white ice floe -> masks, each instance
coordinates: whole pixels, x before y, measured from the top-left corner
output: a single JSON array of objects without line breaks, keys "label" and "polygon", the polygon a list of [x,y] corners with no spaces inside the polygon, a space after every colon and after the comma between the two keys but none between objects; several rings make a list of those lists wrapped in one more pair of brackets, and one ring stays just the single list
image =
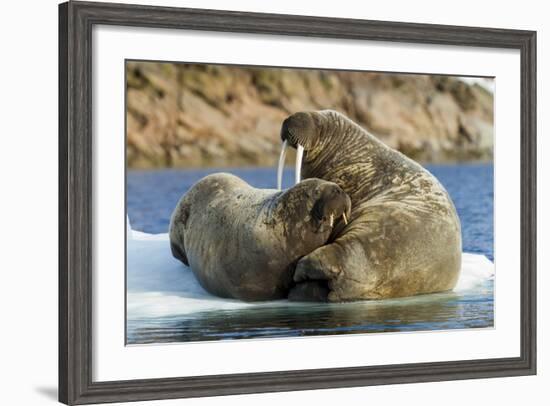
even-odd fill
[{"label": "white ice floe", "polygon": [[[148,234],[137,231],[131,229],[128,222],[127,261],[127,307],[128,317],[132,319],[144,317],[162,317],[188,314],[208,310],[235,309],[255,306],[292,305],[286,301],[255,303],[256,304],[218,298],[205,291],[199,284],[190,269],[171,256],[168,234]],[[471,289],[494,276],[494,264],[483,255],[463,253],[461,275],[455,291],[459,292]]]},{"label": "white ice floe", "polygon": [[127,246],[127,307],[128,317],[149,317],[174,315],[191,313],[204,310],[243,307],[249,305],[240,301],[221,299],[211,295],[201,287],[190,269],[174,258],[171,254],[167,234],[152,235],[132,230]]},{"label": "white ice floe", "polygon": [[484,255],[468,253],[462,253],[462,267],[460,276],[457,284],[455,287],[454,291],[457,292],[468,290],[473,288],[483,282],[494,277],[494,264],[486,257]]}]

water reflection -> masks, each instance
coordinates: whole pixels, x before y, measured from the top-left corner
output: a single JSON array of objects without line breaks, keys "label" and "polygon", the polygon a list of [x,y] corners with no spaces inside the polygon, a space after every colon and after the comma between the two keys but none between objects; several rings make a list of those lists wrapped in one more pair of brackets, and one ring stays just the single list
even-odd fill
[{"label": "water reflection", "polygon": [[396,300],[376,301],[339,304],[316,304],[290,305],[283,303],[257,306],[241,309],[208,311],[177,317],[128,320],[128,344],[137,344],[198,341],[228,339],[286,337],[363,333],[456,329],[493,327],[493,302],[492,295],[493,281],[488,281],[481,289],[465,294],[447,293],[435,294]]}]

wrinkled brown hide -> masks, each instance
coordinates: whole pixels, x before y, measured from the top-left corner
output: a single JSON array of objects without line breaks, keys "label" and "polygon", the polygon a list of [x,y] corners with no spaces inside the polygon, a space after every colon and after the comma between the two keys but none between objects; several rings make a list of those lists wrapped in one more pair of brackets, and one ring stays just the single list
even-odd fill
[{"label": "wrinkled brown hide", "polygon": [[280,136],[292,146],[302,145],[305,149],[302,170],[302,178],[318,178],[336,183],[348,194],[352,202],[352,211],[348,226],[341,222],[336,226],[328,244],[317,249],[298,262],[294,276],[296,282],[315,280],[325,281],[330,291],[328,297],[329,301],[345,301],[363,299],[377,299],[408,296],[450,290],[455,286],[460,272],[462,248],[460,222],[453,204],[447,192],[434,176],[417,163],[384,144],[339,112],[327,111],[297,113],[284,120]]},{"label": "wrinkled brown hide", "polygon": [[286,298],[293,283],[292,278],[296,261],[326,243],[332,231],[331,216],[336,227],[343,213],[350,214],[351,202],[348,196],[334,183],[316,179],[308,179],[283,192],[263,189],[255,189],[239,178],[229,174],[221,173],[207,176],[195,184],[180,200],[172,215],[169,232],[171,245],[174,256],[189,265],[203,287],[211,293],[221,297],[252,301]]}]

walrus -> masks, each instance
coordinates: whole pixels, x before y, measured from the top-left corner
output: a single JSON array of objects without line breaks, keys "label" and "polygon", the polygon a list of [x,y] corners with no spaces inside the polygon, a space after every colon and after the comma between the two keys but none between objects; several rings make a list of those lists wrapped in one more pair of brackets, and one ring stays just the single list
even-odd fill
[{"label": "walrus", "polygon": [[305,287],[310,280],[316,287],[320,282],[327,286],[327,300],[333,302],[403,297],[451,290],[457,282],[461,266],[461,226],[455,207],[447,192],[437,179],[419,164],[386,145],[344,115],[335,111],[325,110],[310,112],[298,112],[285,119],[281,128],[281,137],[284,151],[288,145],[298,149],[297,162],[301,162],[303,178],[318,178],[333,182],[342,188],[351,198],[352,206],[351,216],[347,225],[340,221],[336,224],[327,244],[300,259],[295,268],[294,281]]},{"label": "walrus", "polygon": [[[172,255],[190,267],[201,285],[209,292],[220,297],[251,301],[270,300],[286,298],[289,290],[293,285],[293,270],[298,259],[326,243],[336,222],[347,219],[351,209],[351,200],[335,183],[317,179],[308,179],[285,191],[254,188],[236,176],[224,172],[207,176],[196,183],[180,199],[171,217],[169,232]],[[326,296],[327,292],[316,293],[310,288],[307,292],[308,297],[314,294]]]}]

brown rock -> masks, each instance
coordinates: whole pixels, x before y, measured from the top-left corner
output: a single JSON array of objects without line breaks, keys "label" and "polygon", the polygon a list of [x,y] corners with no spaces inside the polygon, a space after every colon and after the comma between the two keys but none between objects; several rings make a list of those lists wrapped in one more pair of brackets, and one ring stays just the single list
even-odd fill
[{"label": "brown rock", "polygon": [[480,86],[466,84],[453,77],[290,69],[250,68],[214,65],[129,62],[126,67],[127,79],[127,160],[130,167],[271,165],[277,161],[280,141],[279,134],[281,123],[290,113],[303,110],[336,109],[351,117],[388,144],[419,160],[432,161],[475,159],[491,159],[493,147],[493,96]]}]

